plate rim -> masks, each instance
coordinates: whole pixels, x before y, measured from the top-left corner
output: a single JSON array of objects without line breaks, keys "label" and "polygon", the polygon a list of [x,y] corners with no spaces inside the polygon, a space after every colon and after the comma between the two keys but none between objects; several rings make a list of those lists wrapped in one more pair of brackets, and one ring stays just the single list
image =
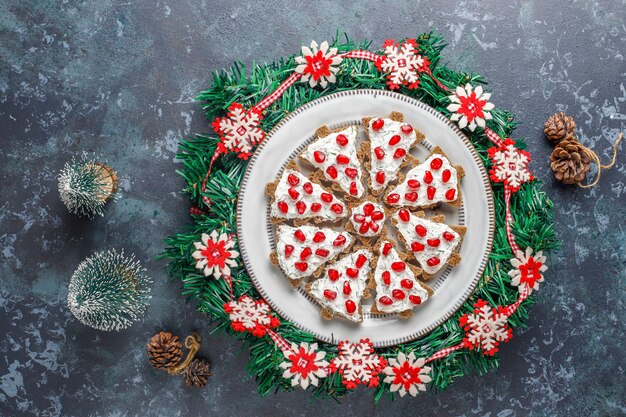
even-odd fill
[{"label": "plate rim", "polygon": [[241,237],[241,217],[243,205],[240,195],[248,181],[252,167],[267,143],[283,125],[309,108],[335,98],[359,94],[370,95],[374,98],[378,95],[386,96],[407,102],[426,111],[442,121],[454,132],[469,150],[479,169],[484,184],[487,191],[486,196],[489,218],[488,236],[486,248],[476,273],[472,279],[469,287],[463,293],[462,300],[452,309],[420,332],[415,332],[403,337],[380,342],[374,342],[374,347],[379,348],[390,347],[409,342],[425,337],[455,314],[460,309],[475,290],[483,275],[493,247],[495,228],[495,206],[492,185],[486,168],[473,144],[465,134],[445,115],[426,103],[410,96],[393,91],[372,89],[353,89],[328,94],[308,102],[288,113],[269,131],[264,139],[254,151],[246,167],[237,196],[236,217],[236,231],[240,254],[246,271],[256,289],[264,300],[281,318],[291,321],[296,328],[311,334],[319,341],[335,345],[341,342],[331,337],[330,339],[295,320],[272,302],[267,300],[267,291],[260,287],[249,261],[246,246]]}]

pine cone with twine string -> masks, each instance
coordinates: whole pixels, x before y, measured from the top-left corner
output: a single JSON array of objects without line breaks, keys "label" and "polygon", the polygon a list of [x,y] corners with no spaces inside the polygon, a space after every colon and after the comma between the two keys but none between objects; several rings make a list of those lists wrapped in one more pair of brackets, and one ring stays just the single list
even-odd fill
[{"label": "pine cone with twine string", "polygon": [[582,182],[590,168],[590,161],[591,159],[584,146],[574,140],[566,140],[557,144],[550,157],[550,166],[553,171],[555,178],[565,184],[573,184]]},{"label": "pine cone with twine string", "polygon": [[544,132],[547,138],[552,142],[556,144],[564,140],[576,140],[576,124],[573,118],[568,116],[564,112],[555,113],[551,116],[548,119],[545,123]]},{"label": "pine cone with twine string", "polygon": [[182,345],[179,339],[179,337],[168,332],[159,332],[153,336],[147,346],[147,352],[151,363],[156,369],[165,368],[172,368],[178,365],[182,358]]},{"label": "pine cone with twine string", "polygon": [[208,378],[212,373],[210,369],[210,365],[207,361],[200,359],[194,359],[187,368],[185,368],[182,374],[185,382],[189,387],[195,386],[196,387],[202,387],[206,385]]}]

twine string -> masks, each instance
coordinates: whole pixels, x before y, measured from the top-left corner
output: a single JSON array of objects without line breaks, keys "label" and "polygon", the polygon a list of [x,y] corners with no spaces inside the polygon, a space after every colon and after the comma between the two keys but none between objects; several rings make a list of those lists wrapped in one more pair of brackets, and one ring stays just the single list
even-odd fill
[{"label": "twine string", "polygon": [[615,164],[618,151],[618,147],[623,138],[623,132],[620,132],[617,139],[613,145],[613,154],[612,159],[610,163],[606,165],[601,164],[600,158],[596,152],[585,146],[581,144],[585,153],[593,160],[598,167],[598,170],[595,178],[592,182],[587,184],[582,184],[580,181],[576,184],[581,188],[590,188],[598,184],[599,180],[600,181],[602,170],[607,170],[612,168]]},{"label": "twine string", "polygon": [[192,332],[192,334],[186,337],[184,344],[188,351],[187,355],[184,361],[180,363],[175,367],[167,369],[167,372],[172,375],[180,374],[184,369],[188,367],[191,362],[200,348],[201,337],[197,332]]}]

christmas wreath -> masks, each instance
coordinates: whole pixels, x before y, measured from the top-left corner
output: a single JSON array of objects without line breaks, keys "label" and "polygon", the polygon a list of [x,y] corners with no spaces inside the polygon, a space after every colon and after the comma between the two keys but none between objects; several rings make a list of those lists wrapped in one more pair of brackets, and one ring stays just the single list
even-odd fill
[{"label": "christmas wreath", "polygon": [[[499,345],[510,340],[514,330],[524,325],[530,305],[547,269],[545,253],[559,245],[553,230],[552,204],[528,168],[531,158],[522,139],[511,139],[516,124],[511,113],[494,107],[480,75],[452,70],[439,62],[444,45],[441,35],[430,33],[398,42],[387,40],[380,51],[369,51],[370,42],[355,43],[345,38],[302,47],[301,54],[268,65],[254,66],[248,74],[240,63],[228,70],[214,74],[213,85],[198,96],[214,132],[182,140],[178,156],[184,167],[178,172],[186,181],[185,189],[193,202],[190,212],[193,222],[185,231],[169,238],[163,257],[168,258],[170,276],[183,282],[183,295],[197,302],[197,309],[217,323],[214,331],[226,331],[249,346],[250,356],[247,369],[258,381],[261,395],[274,390],[310,389],[314,395],[340,397],[360,384],[371,388],[377,402],[383,395],[414,395],[429,388],[444,389],[456,378],[470,372],[483,373],[497,366]],[[335,92],[365,88],[394,90],[426,103],[448,117],[469,137],[489,172],[496,205],[496,228],[493,247],[481,281],[471,296],[453,316],[423,338],[397,346],[375,349],[369,340],[343,341],[336,345],[320,342],[288,321],[280,318],[258,294],[240,260],[236,234],[236,208],[238,194],[248,159],[265,136],[285,115],[308,102]]]}]

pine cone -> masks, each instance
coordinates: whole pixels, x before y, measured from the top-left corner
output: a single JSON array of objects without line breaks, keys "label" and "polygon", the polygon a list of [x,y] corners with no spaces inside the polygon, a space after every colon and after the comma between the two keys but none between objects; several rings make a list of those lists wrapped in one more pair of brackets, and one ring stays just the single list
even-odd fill
[{"label": "pine cone", "polygon": [[550,157],[550,165],[556,179],[566,184],[570,184],[579,183],[584,180],[586,174],[590,168],[590,158],[585,149],[580,143],[574,140],[566,140],[559,143],[555,148]]},{"label": "pine cone", "polygon": [[183,377],[185,382],[189,387],[194,386],[198,387],[202,387],[206,385],[208,378],[212,373],[210,369],[210,365],[207,361],[200,359],[194,359],[189,365],[183,372]]},{"label": "pine cone", "polygon": [[549,117],[545,123],[544,132],[548,139],[555,144],[565,140],[576,140],[576,124],[573,118],[568,116],[565,113],[561,112],[560,113],[556,113]]},{"label": "pine cone", "polygon": [[168,332],[160,332],[153,336],[147,346],[147,352],[151,363],[156,369],[165,368],[172,368],[179,364],[182,358],[182,345],[178,337]]}]

